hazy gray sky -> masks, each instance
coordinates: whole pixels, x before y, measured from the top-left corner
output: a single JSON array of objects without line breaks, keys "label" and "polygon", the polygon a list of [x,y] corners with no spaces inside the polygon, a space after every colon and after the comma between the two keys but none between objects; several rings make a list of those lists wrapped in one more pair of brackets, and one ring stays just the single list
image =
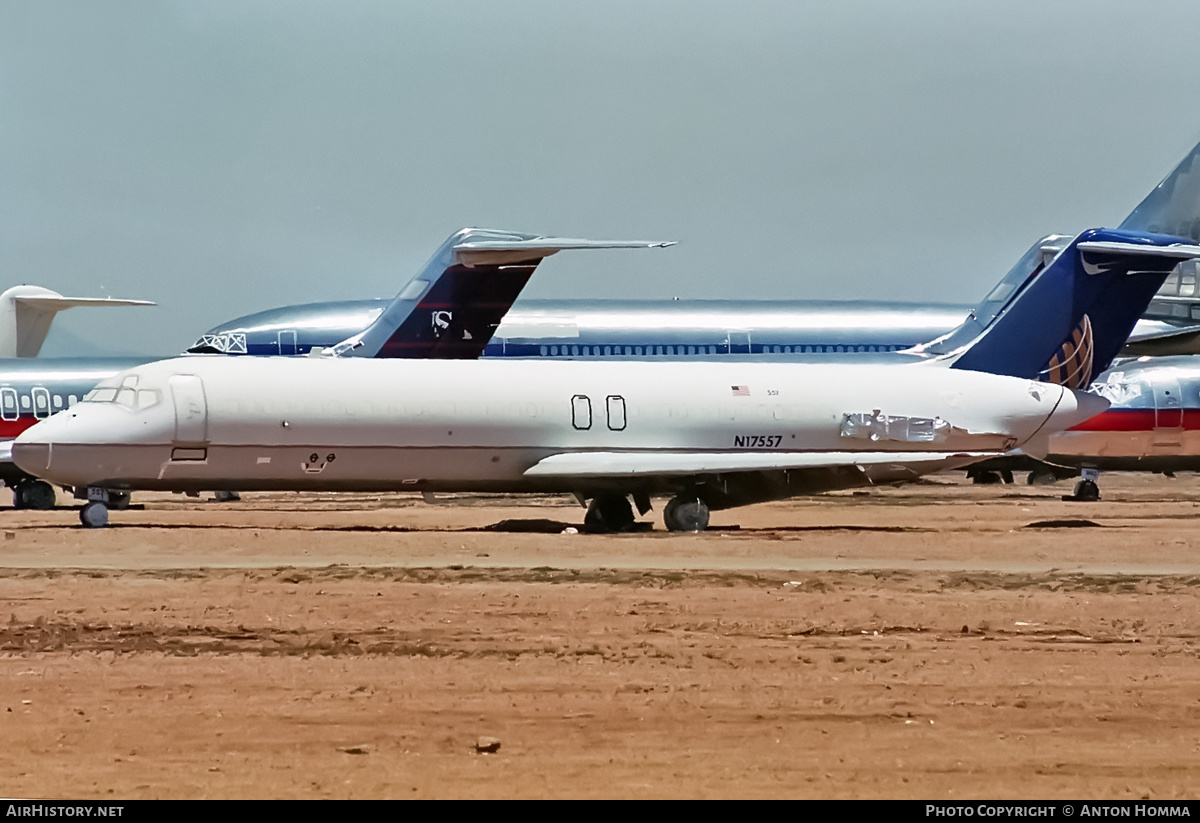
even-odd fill
[{"label": "hazy gray sky", "polygon": [[1200,138],[1200,6],[1192,0],[809,2],[485,1],[183,2],[0,0],[0,269],[4,285],[28,281],[71,294],[141,297],[160,302],[155,309],[72,310],[57,322],[107,350],[173,354],[220,320],[286,303],[392,295],[452,230],[471,225],[596,238],[678,240],[669,251],[561,254],[541,266],[526,292],[530,297],[877,298],[974,302],[1040,234],[1117,224]]}]

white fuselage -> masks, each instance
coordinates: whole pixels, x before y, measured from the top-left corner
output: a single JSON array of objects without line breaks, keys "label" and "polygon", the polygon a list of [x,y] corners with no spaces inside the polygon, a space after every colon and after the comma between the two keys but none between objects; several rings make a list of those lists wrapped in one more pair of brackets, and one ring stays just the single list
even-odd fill
[{"label": "white fuselage", "polygon": [[[130,489],[203,490],[217,489],[589,491],[590,476],[530,472],[547,457],[602,452],[644,460],[641,478],[653,478],[659,456],[717,455],[727,473],[793,468],[798,455],[895,452],[931,453],[934,470],[970,462],[963,454],[997,454],[1071,425],[1103,409],[1104,401],[1027,380],[954,370],[932,362],[902,366],[744,363],[349,360],[197,356],[150,363],[102,382],[91,398],[33,427],[16,441],[13,457],[24,470],[64,485]],[[855,418],[911,418],[913,431],[936,420],[936,437],[882,435],[846,423]],[[836,481],[816,488],[855,484]]]}]

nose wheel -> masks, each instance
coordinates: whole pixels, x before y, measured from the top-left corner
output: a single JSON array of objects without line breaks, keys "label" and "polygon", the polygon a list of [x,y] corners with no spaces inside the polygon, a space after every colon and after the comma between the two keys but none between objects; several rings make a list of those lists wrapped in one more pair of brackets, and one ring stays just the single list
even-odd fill
[{"label": "nose wheel", "polygon": [[108,507],[105,503],[98,501],[90,501],[81,508],[79,516],[82,525],[87,528],[102,528],[106,526],[108,522]]},{"label": "nose wheel", "polygon": [[129,506],[130,492],[112,490],[96,487],[87,487],[85,491],[77,487],[76,492],[77,496],[86,498],[87,502],[80,510],[79,515],[81,523],[85,528],[104,528],[108,523],[108,514],[110,508],[121,510]]}]

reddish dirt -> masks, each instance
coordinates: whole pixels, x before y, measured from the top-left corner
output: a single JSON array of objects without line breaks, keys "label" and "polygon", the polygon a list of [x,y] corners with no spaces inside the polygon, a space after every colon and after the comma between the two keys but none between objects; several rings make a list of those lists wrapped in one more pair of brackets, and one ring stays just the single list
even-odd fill
[{"label": "reddish dirt", "polygon": [[1066,487],[969,486],[954,478],[861,494],[836,494],[715,514],[709,534],[562,535],[582,514],[567,500],[463,496],[435,506],[406,495],[249,495],[240,503],[214,503],[164,495],[138,495],[145,508],[113,513],[110,530],[83,531],[72,511],[4,512],[0,533],[0,772],[5,796],[74,798],[211,797],[637,797],[1189,798],[1200,794],[1200,481],[1117,474],[1102,478],[1102,503],[1064,503]]}]

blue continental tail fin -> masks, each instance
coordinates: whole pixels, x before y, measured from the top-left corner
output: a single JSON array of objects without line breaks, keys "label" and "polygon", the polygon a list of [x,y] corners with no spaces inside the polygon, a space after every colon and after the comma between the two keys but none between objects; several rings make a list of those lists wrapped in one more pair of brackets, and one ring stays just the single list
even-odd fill
[{"label": "blue continental tail fin", "polygon": [[1086,388],[1096,374],[1106,370],[1125,342],[1137,320],[1174,266],[1183,259],[1200,258],[1200,246],[1191,245],[1186,238],[1108,229],[1090,229],[1063,246],[1060,240],[1031,250],[958,330],[917,350],[952,360],[951,367],[1041,380],[1076,388]]},{"label": "blue continental tail fin", "polygon": [[597,241],[468,228],[455,233],[441,246],[430,261],[368,328],[323,352],[329,356],[447,359],[477,359],[542,259],[562,250],[583,249],[666,247],[674,243],[643,241]]}]

